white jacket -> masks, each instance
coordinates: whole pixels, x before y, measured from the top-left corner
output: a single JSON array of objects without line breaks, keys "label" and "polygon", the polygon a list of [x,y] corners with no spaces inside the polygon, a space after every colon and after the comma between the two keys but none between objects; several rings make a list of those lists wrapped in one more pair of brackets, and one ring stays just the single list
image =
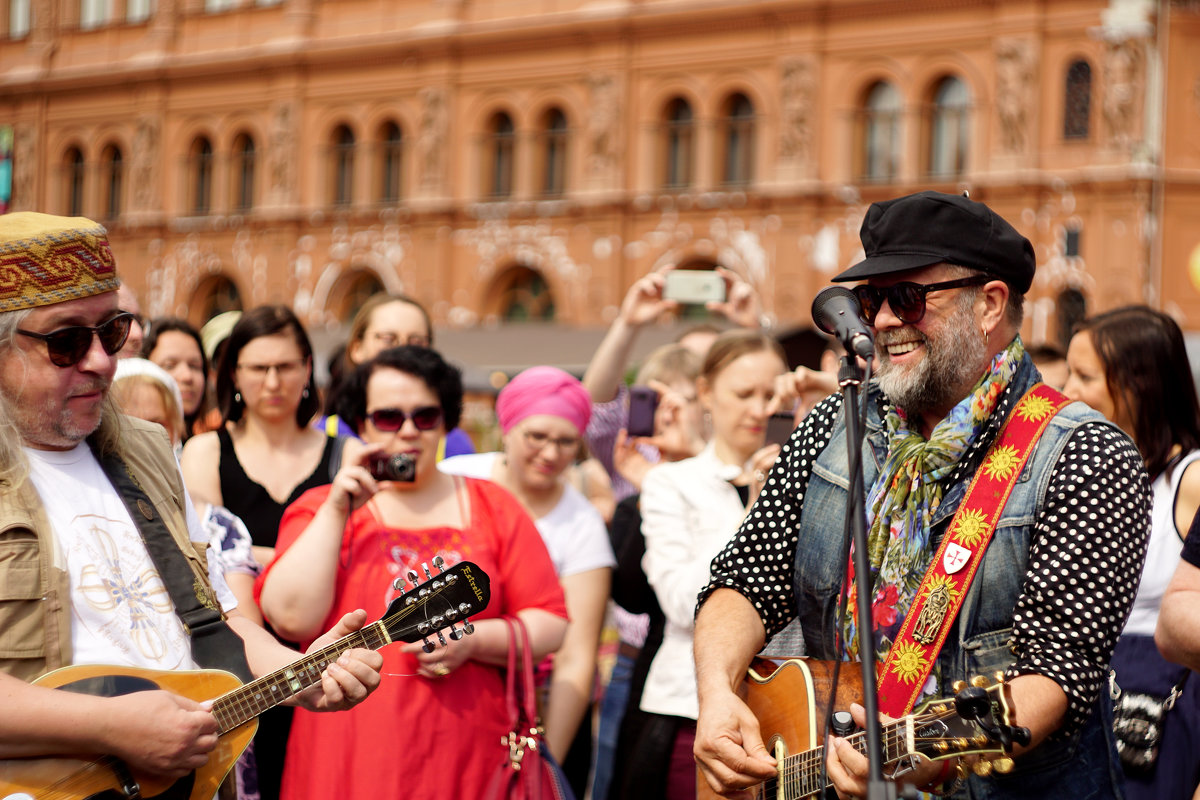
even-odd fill
[{"label": "white jacket", "polygon": [[657,465],[643,479],[640,506],[646,550],[642,565],[666,618],[663,642],[651,665],[639,707],[646,712],[696,718],[699,711],[693,659],[693,622],[698,592],[708,583],[710,563],[737,530],[745,512],[737,491],[729,480],[738,476],[742,469],[719,461],[711,442],[698,456],[682,461]]}]

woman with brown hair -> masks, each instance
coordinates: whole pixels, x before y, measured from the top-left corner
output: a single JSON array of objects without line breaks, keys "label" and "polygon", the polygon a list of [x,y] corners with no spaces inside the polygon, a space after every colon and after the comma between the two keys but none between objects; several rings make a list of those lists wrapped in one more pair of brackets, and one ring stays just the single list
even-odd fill
[{"label": "woman with brown hair", "polygon": [[1180,561],[1183,540],[1200,504],[1200,408],[1182,333],[1170,316],[1143,306],[1130,306],[1100,314],[1082,323],[1071,340],[1067,356],[1069,373],[1063,393],[1093,407],[1131,436],[1141,453],[1152,482],[1153,502],[1150,531],[1141,580],[1131,611],[1112,656],[1112,683],[1118,706],[1134,692],[1164,701],[1177,690],[1182,693],[1163,714],[1162,741],[1156,764],[1151,770],[1137,769],[1122,752],[1126,795],[1129,800],[1155,800],[1159,798],[1190,798],[1200,784],[1200,761],[1196,757],[1195,743],[1200,742],[1200,682],[1184,668],[1162,659],[1153,641],[1161,600]]}]

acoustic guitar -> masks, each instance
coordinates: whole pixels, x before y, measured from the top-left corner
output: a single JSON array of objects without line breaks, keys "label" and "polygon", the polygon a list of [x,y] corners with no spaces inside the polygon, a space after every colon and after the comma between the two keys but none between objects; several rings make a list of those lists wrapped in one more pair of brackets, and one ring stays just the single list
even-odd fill
[{"label": "acoustic guitar", "polygon": [[[284,668],[243,685],[235,675],[221,670],[169,671],[121,667],[78,665],[55,670],[34,681],[36,685],[97,696],[112,696],[161,689],[201,702],[213,698],[212,711],[218,724],[219,741],[205,766],[173,782],[132,773],[121,760],[108,756],[25,758],[0,761],[0,800],[210,800],[257,730],[257,716],[319,682],[324,669],[346,651],[356,648],[377,650],[394,641],[413,642],[424,639],[427,653],[435,647],[426,637],[436,634],[444,644],[443,629],[455,640],[474,631],[468,617],[485,609],[490,599],[490,580],[484,572],[470,561],[443,570],[440,557],[433,560],[439,574],[425,570],[428,580],[402,593],[390,603],[382,619],[296,661]],[[416,573],[409,572],[409,579],[416,585]]]},{"label": "acoustic guitar", "polygon": [[[790,659],[779,664],[756,658],[738,692],[758,720],[764,743],[777,761],[777,776],[753,788],[756,800],[802,800],[820,795],[829,784],[822,781],[824,720],[828,717],[827,698],[833,663],[809,659]],[[1011,751],[1012,743],[1028,744],[1029,731],[1009,725],[1010,711],[1004,682],[975,678],[970,686],[956,687],[957,697],[930,701],[910,715],[881,727],[885,772],[919,757],[936,760],[966,755],[1003,756],[993,762],[997,771],[1008,771],[1013,763],[1002,754]],[[836,704],[842,708],[861,698],[861,681],[858,664],[844,663]],[[720,800],[702,774],[697,774],[697,800]],[[861,754],[866,752],[866,733],[861,732],[845,737]],[[994,767],[990,759],[982,759],[975,771],[985,773]]]}]

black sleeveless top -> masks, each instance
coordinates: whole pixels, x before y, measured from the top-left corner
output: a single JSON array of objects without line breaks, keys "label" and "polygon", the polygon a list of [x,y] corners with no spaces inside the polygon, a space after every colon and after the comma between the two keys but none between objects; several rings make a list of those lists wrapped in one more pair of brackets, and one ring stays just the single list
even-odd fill
[{"label": "black sleeveless top", "polygon": [[264,487],[247,476],[236,455],[231,437],[225,427],[217,428],[220,445],[219,473],[221,494],[224,506],[241,519],[247,527],[254,546],[275,547],[280,523],[285,509],[309,489],[331,483],[331,460],[341,440],[335,437],[327,437],[321,459],[315,470],[296,486],[284,502],[278,503]]}]

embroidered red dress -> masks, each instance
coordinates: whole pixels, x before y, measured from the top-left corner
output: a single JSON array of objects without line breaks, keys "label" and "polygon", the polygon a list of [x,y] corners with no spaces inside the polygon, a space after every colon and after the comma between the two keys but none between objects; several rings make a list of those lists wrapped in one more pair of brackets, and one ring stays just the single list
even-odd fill
[{"label": "embroidered red dress", "polygon": [[[506,729],[503,670],[470,660],[444,678],[433,680],[418,676],[416,660],[397,645],[385,646],[381,686],[368,700],[348,712],[319,714],[297,709],[288,746],[282,793],[283,800],[362,800],[480,796],[507,751],[498,744]],[[334,605],[320,630],[328,630],[345,612],[364,607],[371,622],[380,617],[395,594],[392,581],[401,575],[440,554],[450,566],[469,559],[490,577],[491,598],[488,609],[472,618],[477,621],[536,607],[566,618],[565,602],[549,556],[532,521],[513,496],[489,482],[466,479],[460,489],[470,521],[466,529],[442,527],[413,530],[388,529],[380,525],[367,504],[352,514],[341,548]],[[298,538],[328,494],[327,486],[310,490],[285,512],[276,549],[281,554]]]}]

